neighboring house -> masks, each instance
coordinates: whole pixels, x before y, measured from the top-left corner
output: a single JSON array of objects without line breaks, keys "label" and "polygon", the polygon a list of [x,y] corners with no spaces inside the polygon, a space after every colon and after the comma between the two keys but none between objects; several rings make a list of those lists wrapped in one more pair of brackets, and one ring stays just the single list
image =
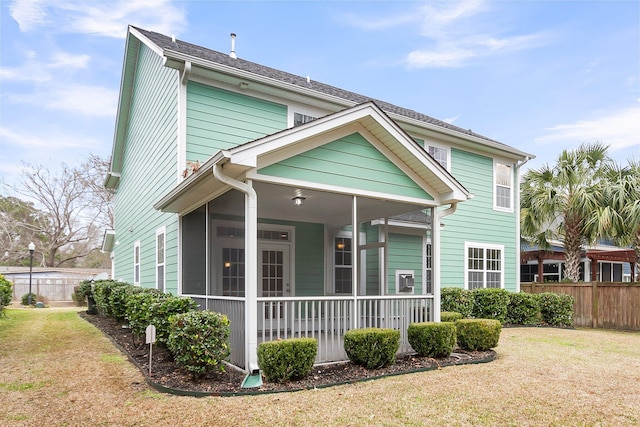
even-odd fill
[{"label": "neighboring house", "polygon": [[[630,282],[635,275],[635,252],[631,249],[601,243],[582,250],[582,255],[580,263],[580,281],[611,282]],[[521,249],[521,282],[561,282],[564,277],[564,267],[565,259],[563,242],[555,241],[549,251],[541,250],[537,247],[531,247],[523,242]]]},{"label": "neighboring house", "polygon": [[341,338],[346,330],[365,326],[392,327],[402,331],[401,351],[410,351],[405,329],[412,321],[439,320],[440,286],[493,287],[519,290],[519,235],[518,168],[532,156],[504,144],[416,112],[237,58],[234,51],[228,55],[130,26],[128,31],[111,166],[105,185],[115,190],[115,231],[107,231],[102,249],[112,253],[115,279],[191,297],[203,308],[225,313],[232,321],[231,362],[250,372],[257,370],[256,347],[260,341],[295,336],[314,336],[320,341],[317,363],[346,360]]},{"label": "neighboring house", "polygon": [[3,266],[0,269],[0,274],[13,283],[13,300],[20,300],[22,296],[28,294],[31,281],[31,292],[45,298],[48,302],[61,301],[72,301],[72,295],[75,287],[85,280],[94,280],[107,279],[109,275],[107,270],[103,269],[47,267],[33,267]]}]

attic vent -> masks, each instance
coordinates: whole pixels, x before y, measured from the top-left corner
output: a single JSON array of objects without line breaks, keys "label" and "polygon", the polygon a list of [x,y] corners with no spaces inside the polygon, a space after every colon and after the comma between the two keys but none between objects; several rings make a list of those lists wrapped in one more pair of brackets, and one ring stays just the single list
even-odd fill
[{"label": "attic vent", "polygon": [[237,59],[237,56],[235,50],[235,43],[236,35],[235,33],[231,33],[230,35],[231,39],[231,50],[229,56],[229,57],[233,59]]}]

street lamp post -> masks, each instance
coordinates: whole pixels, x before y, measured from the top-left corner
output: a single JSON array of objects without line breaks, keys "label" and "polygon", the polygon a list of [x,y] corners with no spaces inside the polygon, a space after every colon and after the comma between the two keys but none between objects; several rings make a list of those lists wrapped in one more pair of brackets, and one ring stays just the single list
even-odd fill
[{"label": "street lamp post", "polygon": [[28,305],[31,306],[32,302],[32,274],[33,258],[33,254],[35,250],[35,245],[32,241],[28,246],[29,251],[30,255],[30,262],[29,283],[29,290],[28,301]]}]

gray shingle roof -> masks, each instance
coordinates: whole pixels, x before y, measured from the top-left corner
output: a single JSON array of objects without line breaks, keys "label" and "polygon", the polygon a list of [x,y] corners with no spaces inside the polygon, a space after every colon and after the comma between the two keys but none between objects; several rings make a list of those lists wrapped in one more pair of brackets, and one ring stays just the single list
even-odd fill
[{"label": "gray shingle roof", "polygon": [[175,43],[171,37],[136,27],[133,27],[160,48],[191,56],[237,69],[297,86],[301,88],[314,90],[323,94],[334,96],[358,104],[369,102],[373,102],[386,112],[395,114],[481,139],[503,146],[508,150],[513,150],[512,147],[466,129],[461,128],[421,113],[372,98],[312,80],[308,81],[306,77],[299,76],[238,58],[235,59],[226,54],[176,39]]}]

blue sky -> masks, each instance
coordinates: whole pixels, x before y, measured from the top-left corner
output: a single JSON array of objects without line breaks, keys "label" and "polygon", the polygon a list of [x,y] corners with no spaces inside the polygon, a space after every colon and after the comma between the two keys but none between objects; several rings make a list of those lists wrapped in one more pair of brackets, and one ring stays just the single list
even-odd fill
[{"label": "blue sky", "polygon": [[237,33],[236,50],[239,57],[419,111],[500,141],[537,156],[527,167],[553,162],[561,150],[574,148],[582,143],[600,141],[610,145],[610,154],[623,164],[632,157],[640,158],[640,1],[505,1],[473,0],[451,1],[257,1],[83,0],[0,0],[0,194],[10,193],[6,186],[16,184],[24,161],[44,165],[55,171],[63,162],[74,167],[91,154],[110,156],[127,24],[132,24],[226,53],[230,48],[229,33]]}]

